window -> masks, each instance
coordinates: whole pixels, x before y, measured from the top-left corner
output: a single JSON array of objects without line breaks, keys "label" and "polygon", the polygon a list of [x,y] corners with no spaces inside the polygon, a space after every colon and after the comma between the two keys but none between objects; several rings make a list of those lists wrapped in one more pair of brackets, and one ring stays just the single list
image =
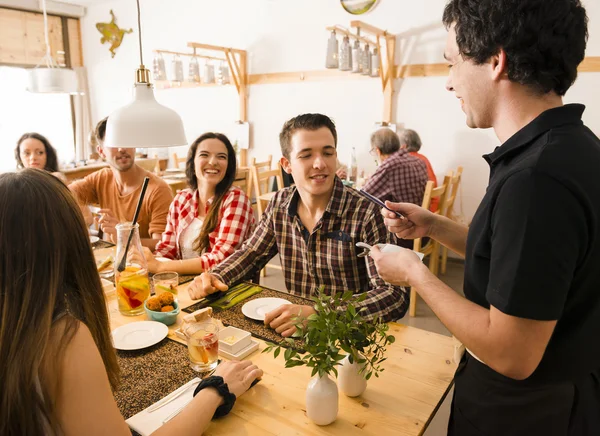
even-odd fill
[{"label": "window", "polygon": [[14,150],[17,141],[24,132],[36,132],[46,137],[57,151],[59,166],[74,159],[75,153],[71,106],[70,96],[65,94],[37,94],[31,93],[26,90],[28,82],[28,71],[22,68],[6,67],[0,67],[0,172],[15,171],[16,163],[14,156]]}]

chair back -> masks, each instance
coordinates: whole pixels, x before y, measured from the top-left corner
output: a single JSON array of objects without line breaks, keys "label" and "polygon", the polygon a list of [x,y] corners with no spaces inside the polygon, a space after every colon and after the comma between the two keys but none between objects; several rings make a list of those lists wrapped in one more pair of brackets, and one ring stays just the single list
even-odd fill
[{"label": "chair back", "polygon": [[276,169],[264,171],[259,171],[256,166],[252,166],[251,170],[253,174],[253,189],[256,200],[256,204],[259,218],[262,215],[265,205],[264,203],[268,202],[273,197],[274,193],[269,191],[269,183],[272,177],[275,178],[277,185],[277,190],[283,189],[284,185],[283,182],[281,165],[279,161]]}]

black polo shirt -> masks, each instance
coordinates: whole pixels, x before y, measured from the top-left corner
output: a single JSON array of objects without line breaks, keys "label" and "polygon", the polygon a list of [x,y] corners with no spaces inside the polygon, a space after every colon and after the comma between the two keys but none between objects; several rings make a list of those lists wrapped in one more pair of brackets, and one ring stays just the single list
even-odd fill
[{"label": "black polo shirt", "polygon": [[543,113],[484,158],[490,164],[490,179],[488,188],[469,229],[466,251],[464,292],[468,299],[488,309],[491,305],[508,315],[537,320],[558,320],[555,331],[539,366],[529,381],[558,381],[578,378],[600,368],[600,141],[581,121],[584,105],[570,104]]}]

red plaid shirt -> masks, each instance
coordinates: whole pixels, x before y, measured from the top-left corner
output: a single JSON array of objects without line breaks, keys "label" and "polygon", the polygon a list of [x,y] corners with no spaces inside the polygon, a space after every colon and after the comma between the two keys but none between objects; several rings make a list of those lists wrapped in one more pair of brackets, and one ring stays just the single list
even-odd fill
[{"label": "red plaid shirt", "polygon": [[[209,235],[209,248],[199,258],[205,271],[220,263],[234,252],[251,233],[254,226],[254,216],[250,201],[244,192],[236,187],[232,187],[223,199],[219,213],[219,224]],[[177,194],[170,207],[165,231],[162,235],[162,240],[156,245],[156,255],[172,259],[181,259],[181,253],[179,245],[180,236],[198,214],[198,190],[184,189]],[[206,214],[213,199],[211,198],[206,206]]]},{"label": "red plaid shirt", "polygon": [[340,179],[336,177],[333,192],[325,213],[310,234],[303,225],[297,214],[299,195],[295,186],[280,190],[270,202],[254,232],[239,250],[211,271],[225,283],[231,285],[261,269],[278,252],[287,288],[294,296],[311,297],[322,285],[328,294],[350,290],[356,293],[367,293],[367,298],[359,305],[366,308],[365,317],[371,319],[378,314],[385,322],[399,319],[404,315],[408,306],[409,297],[403,288],[386,283],[378,274],[373,259],[356,257],[363,250],[356,247],[355,243],[361,241],[373,245],[377,243],[397,243],[396,237],[387,230],[378,206],[371,203],[353,189],[344,187]]},{"label": "red plaid shirt", "polygon": [[378,198],[382,201],[386,201],[411,203],[421,206],[428,178],[427,167],[425,163],[418,158],[410,155],[406,149],[402,149],[393,154],[383,162],[362,189],[372,195]]}]

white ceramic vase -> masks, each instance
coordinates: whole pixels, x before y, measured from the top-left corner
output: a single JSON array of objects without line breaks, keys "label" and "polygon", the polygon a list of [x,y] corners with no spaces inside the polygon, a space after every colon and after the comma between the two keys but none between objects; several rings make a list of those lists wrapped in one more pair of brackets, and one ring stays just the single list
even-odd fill
[{"label": "white ceramic vase", "polygon": [[338,391],[336,383],[326,375],[320,378],[317,374],[309,382],[306,392],[306,409],[307,415],[316,425],[326,425],[330,424],[336,420],[338,412]]},{"label": "white ceramic vase", "polygon": [[350,397],[355,397],[360,395],[367,389],[367,382],[363,375],[359,373],[361,366],[355,361],[350,364],[349,355],[342,360],[341,364],[338,368],[338,381],[341,392]]}]

